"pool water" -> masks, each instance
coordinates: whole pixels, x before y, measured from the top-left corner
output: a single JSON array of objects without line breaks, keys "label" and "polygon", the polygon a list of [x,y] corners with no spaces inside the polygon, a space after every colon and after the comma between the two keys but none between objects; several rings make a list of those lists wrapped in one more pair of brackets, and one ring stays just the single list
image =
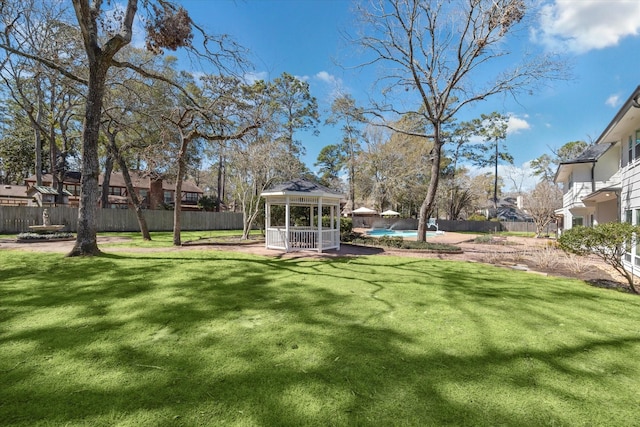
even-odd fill
[{"label": "pool water", "polygon": [[[366,232],[367,235],[377,237],[417,237],[417,230],[398,230],[378,229],[374,229]],[[426,232],[427,237],[432,237],[436,236],[436,232]]]}]

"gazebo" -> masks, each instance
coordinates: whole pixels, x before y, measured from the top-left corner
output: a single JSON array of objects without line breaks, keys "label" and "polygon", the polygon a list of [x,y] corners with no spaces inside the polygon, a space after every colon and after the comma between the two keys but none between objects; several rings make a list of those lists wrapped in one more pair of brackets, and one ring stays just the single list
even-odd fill
[{"label": "gazebo", "polygon": [[266,248],[281,250],[288,252],[292,251],[313,250],[320,252],[324,250],[340,248],[340,201],[344,195],[313,182],[302,179],[298,179],[275,186],[262,192],[261,196],[265,198],[265,218]]}]

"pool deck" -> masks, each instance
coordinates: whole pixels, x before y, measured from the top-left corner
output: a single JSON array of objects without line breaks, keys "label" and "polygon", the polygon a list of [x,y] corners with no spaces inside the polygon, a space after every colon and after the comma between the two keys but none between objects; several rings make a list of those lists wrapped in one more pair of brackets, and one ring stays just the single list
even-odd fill
[{"label": "pool deck", "polygon": [[[434,236],[428,235],[427,237],[427,241],[437,243],[453,244],[453,245],[468,241],[473,240],[479,235],[475,234],[463,233],[449,232],[445,232]],[[353,231],[364,234],[372,229],[357,228]],[[417,240],[417,237],[401,236],[407,240]]]}]

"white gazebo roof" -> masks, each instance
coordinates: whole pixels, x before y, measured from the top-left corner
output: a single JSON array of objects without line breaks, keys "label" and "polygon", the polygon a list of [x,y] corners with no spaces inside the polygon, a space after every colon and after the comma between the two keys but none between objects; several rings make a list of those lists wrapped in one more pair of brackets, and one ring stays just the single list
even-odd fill
[{"label": "white gazebo roof", "polygon": [[272,196],[312,196],[321,197],[329,199],[340,199],[344,197],[344,194],[330,189],[314,182],[303,179],[298,179],[276,185],[262,192],[261,196],[265,197]]},{"label": "white gazebo roof", "polygon": [[384,216],[398,216],[401,214],[397,212],[392,210],[387,210],[385,211],[384,211],[379,215]]}]

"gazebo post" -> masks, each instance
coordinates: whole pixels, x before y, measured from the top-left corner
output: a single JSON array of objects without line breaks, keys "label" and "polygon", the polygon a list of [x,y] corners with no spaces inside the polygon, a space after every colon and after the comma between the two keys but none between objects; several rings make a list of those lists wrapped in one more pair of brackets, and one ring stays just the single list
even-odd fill
[{"label": "gazebo post", "polygon": [[323,244],[322,223],[322,197],[318,197],[318,221],[317,228],[318,232],[317,251],[321,253],[323,248]]},{"label": "gazebo post", "polygon": [[271,205],[269,201],[270,200],[266,200],[265,207],[265,225],[266,245],[267,249],[271,244],[270,239],[270,235],[269,231],[271,224],[270,217]]},{"label": "gazebo post", "polygon": [[337,245],[337,249],[340,250],[341,238],[340,237],[341,225],[340,214],[339,203],[338,206],[332,206],[331,211],[332,209],[332,229],[337,230],[338,234]]},{"label": "gazebo post", "polygon": [[290,246],[290,201],[289,196],[286,196],[285,213],[285,236],[286,238],[284,244],[285,242],[285,252],[289,252]]}]

